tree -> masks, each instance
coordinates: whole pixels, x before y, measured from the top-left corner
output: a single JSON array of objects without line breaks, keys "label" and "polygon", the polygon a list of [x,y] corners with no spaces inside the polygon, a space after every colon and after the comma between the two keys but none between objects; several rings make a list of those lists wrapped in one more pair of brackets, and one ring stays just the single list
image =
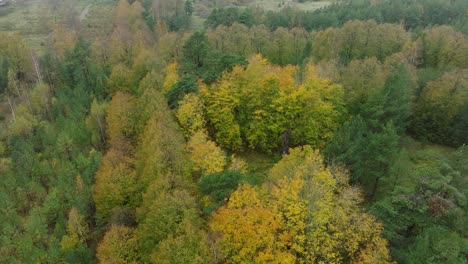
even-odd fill
[{"label": "tree", "polygon": [[184,9],[185,13],[187,16],[191,16],[193,12],[193,5],[191,0],[186,0],[184,5]]},{"label": "tree", "polygon": [[263,262],[294,263],[298,262],[313,263],[324,261],[338,262],[343,261],[370,263],[389,263],[390,259],[385,239],[381,238],[382,226],[371,216],[363,212],[359,207],[361,200],[359,191],[349,186],[346,173],[338,168],[325,168],[319,155],[309,147],[295,148],[270,170],[269,181],[260,187],[244,185],[231,194],[228,203],[213,214],[209,224],[212,230],[221,233],[220,248],[227,261],[238,262]]},{"label": "tree", "polygon": [[133,132],[132,115],[131,111],[135,105],[135,101],[133,97],[127,94],[117,92],[113,97],[106,110],[107,133],[109,140],[109,145],[114,147],[125,146],[128,139],[132,139],[134,136]]},{"label": "tree", "polygon": [[391,241],[392,250],[397,261],[401,262],[416,263],[432,260],[457,263],[462,254],[463,250],[460,246],[466,220],[466,194],[465,187],[468,181],[461,175],[462,170],[456,166],[451,166],[446,156],[430,149],[423,149],[416,152],[411,161],[418,165],[413,166],[407,177],[413,179],[414,185],[402,185],[395,188],[391,195],[373,204],[371,210],[385,225],[384,235]]},{"label": "tree", "polygon": [[347,66],[341,76],[341,84],[343,85],[345,92],[345,99],[349,110],[351,114],[358,114],[362,109],[362,107],[367,100],[381,90],[385,82],[385,76],[381,65],[375,57],[362,60],[352,60]]},{"label": "tree", "polygon": [[184,131],[183,131],[186,138],[191,136],[198,131],[204,130],[206,125],[204,110],[204,106],[199,95],[193,94],[187,94],[179,104],[179,108],[177,109],[176,116],[180,124]]},{"label": "tree", "polygon": [[67,227],[67,233],[69,234],[63,237],[61,243],[61,250],[69,250],[78,247],[78,245],[85,243],[88,238],[89,234],[89,228],[83,216],[79,213],[77,209],[73,208],[69,212]]},{"label": "tree", "polygon": [[367,195],[374,198],[377,193],[377,189],[382,179],[389,177],[389,173],[398,152],[398,136],[392,122],[388,123],[378,132],[373,132],[362,117],[358,116],[346,123],[334,134],[333,138],[327,146],[324,152],[327,158],[333,163],[344,164],[349,166],[352,181],[363,184]]},{"label": "tree", "polygon": [[213,125],[215,132],[215,138],[220,145],[228,149],[235,150],[241,149],[245,146],[267,152],[280,149],[284,142],[291,142],[290,145],[295,146],[305,144],[320,146],[329,140],[344,114],[343,90],[341,86],[333,84],[326,80],[319,79],[312,71],[313,66],[307,67],[308,71],[307,77],[303,84],[296,84],[295,79],[297,72],[297,67],[289,66],[283,68],[271,65],[259,55],[251,58],[247,67],[234,67],[232,71],[225,73],[219,81],[209,86],[202,85],[200,91],[206,105],[207,120]]},{"label": "tree", "polygon": [[169,64],[166,69],[166,75],[164,81],[163,87],[163,91],[161,91],[165,94],[169,92],[175,84],[177,84],[179,80],[179,76],[177,72],[178,64],[174,62],[174,63]]},{"label": "tree", "polygon": [[111,74],[109,77],[109,81],[108,85],[109,89],[108,93],[110,94],[114,94],[116,92],[131,93],[135,91],[136,89],[136,85],[132,79],[132,73],[130,69],[126,66],[122,64],[118,64],[114,66],[113,66]]},{"label": "tree", "polygon": [[136,167],[139,181],[144,191],[154,180],[167,180],[169,185],[176,186],[187,184],[187,180],[191,179],[191,168],[190,157],[185,145],[185,141],[173,116],[168,108],[163,96],[158,91],[150,90],[143,95],[139,101],[139,105],[145,105],[138,110],[142,116],[142,121],[143,125],[139,136],[138,145],[136,151]]},{"label": "tree", "polygon": [[205,233],[201,230],[187,223],[183,228],[183,234],[178,236],[170,236],[158,245],[152,254],[150,263],[173,264],[195,263],[196,264],[213,263],[213,258],[212,253],[207,242],[208,241]]},{"label": "tree", "polygon": [[101,147],[105,144],[106,140],[106,131],[105,110],[107,105],[105,103],[99,104],[95,98],[91,105],[90,112],[86,120],[86,124],[88,129],[92,131],[92,141],[95,146]]},{"label": "tree", "polygon": [[196,73],[199,68],[203,67],[208,51],[208,40],[204,32],[197,32],[193,33],[193,34],[185,43],[183,47],[183,57],[182,61],[183,61],[182,71],[190,71]]},{"label": "tree", "polygon": [[65,57],[63,62],[59,67],[62,79],[70,87],[79,87],[98,98],[102,98],[104,94],[104,84],[105,76],[103,71],[92,59],[90,46],[83,38],[79,38],[72,50],[67,50],[65,53]]},{"label": "tree", "polygon": [[365,102],[361,109],[360,113],[367,123],[372,131],[379,132],[382,128],[382,124],[388,124],[388,122],[393,122],[398,132],[401,133],[405,131],[410,114],[411,102],[411,80],[406,66],[401,64],[392,71],[387,78],[383,87],[380,91],[378,91]]},{"label": "tree", "polygon": [[116,225],[112,225],[106,233],[104,237],[100,242],[97,248],[97,257],[100,263],[111,264],[138,263],[138,252],[137,241],[134,236],[134,232],[133,228],[122,226]]},{"label": "tree", "polygon": [[221,233],[220,249],[226,261],[233,262],[261,262],[294,263],[295,259],[294,255],[286,250],[287,244],[282,240],[290,238],[287,236],[282,236],[279,234],[281,227],[284,223],[281,218],[273,213],[262,200],[262,196],[265,192],[260,192],[249,185],[243,185],[231,195],[227,206],[223,207],[213,214],[210,223],[210,227],[213,231]]},{"label": "tree", "polygon": [[454,263],[463,263],[465,260],[464,253],[466,253],[466,249],[463,249],[464,240],[461,236],[442,227],[433,227],[425,230],[424,233],[417,237],[416,243],[409,249],[408,258],[410,261],[409,263],[435,262]]},{"label": "tree", "polygon": [[200,179],[198,183],[198,187],[200,191],[204,196],[204,213],[208,215],[212,212],[216,211],[220,207],[225,204],[229,197],[231,193],[237,189],[241,185],[245,183],[253,184],[257,184],[257,179],[249,175],[236,170],[230,170],[222,172],[209,174],[205,175]]},{"label": "tree", "polygon": [[132,169],[134,162],[129,156],[115,148],[111,148],[106,154],[99,169],[96,173],[93,197],[96,205],[96,216],[98,225],[102,226],[109,222],[115,210],[122,208],[130,209],[131,210],[136,208],[139,200],[139,187],[135,173]]},{"label": "tree", "polygon": [[[143,261],[148,261],[152,253],[158,246],[164,240],[184,234],[184,229],[186,225],[191,224],[198,228],[200,221],[196,207],[196,200],[186,190],[181,189],[177,190],[163,190],[156,194],[153,200],[149,202],[148,210],[144,217],[140,222],[137,229],[137,235],[139,243],[139,251]],[[197,246],[202,247],[204,243],[201,243]]]},{"label": "tree", "polygon": [[317,32],[313,37],[313,52],[315,59],[319,61],[323,60],[338,59],[346,66],[352,59],[363,59],[367,57],[375,57],[382,62],[388,56],[394,53],[401,51],[403,47],[409,40],[409,35],[400,25],[390,24],[378,24],[373,20],[362,21],[356,20],[347,21],[341,28],[329,28],[323,31]]},{"label": "tree", "polygon": [[50,113],[52,94],[52,90],[48,85],[42,84],[40,84],[35,86],[31,92],[30,98],[31,104],[32,109],[34,113],[42,116],[45,117]]},{"label": "tree", "polygon": [[223,150],[216,145],[216,143],[208,139],[207,133],[201,130],[196,132],[195,132],[188,142],[187,146],[191,154],[191,160],[193,163],[193,167],[194,171],[201,173],[203,175],[214,173],[218,173],[224,170],[226,163],[226,155]]},{"label": "tree", "polygon": [[421,93],[419,100],[416,104],[411,123],[411,132],[418,137],[425,138],[433,142],[441,143],[453,146],[459,146],[467,142],[467,136],[466,132],[463,128],[466,124],[466,105],[468,101],[468,86],[468,70],[459,70],[446,73],[437,80],[429,81]]},{"label": "tree", "polygon": [[173,108],[177,108],[179,103],[187,94],[194,93],[198,91],[198,86],[196,78],[196,76],[192,75],[187,75],[183,77],[174,85],[172,87],[166,94],[167,99],[170,107]]},{"label": "tree", "polygon": [[463,33],[455,31],[451,26],[440,26],[425,30],[422,37],[424,66],[428,67],[441,68],[465,68],[467,65],[466,58],[466,54],[468,50],[468,45],[466,41],[466,37]]}]

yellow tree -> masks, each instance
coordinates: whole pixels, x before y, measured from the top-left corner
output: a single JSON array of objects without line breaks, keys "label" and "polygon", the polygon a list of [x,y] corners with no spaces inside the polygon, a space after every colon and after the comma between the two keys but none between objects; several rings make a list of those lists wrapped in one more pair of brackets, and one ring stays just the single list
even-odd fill
[{"label": "yellow tree", "polygon": [[229,170],[234,171],[238,171],[244,174],[247,174],[249,170],[248,163],[247,165],[246,161],[240,158],[234,154],[232,154],[230,158]]},{"label": "yellow tree", "polygon": [[166,69],[166,76],[164,80],[163,87],[163,93],[166,94],[170,91],[173,86],[178,82],[179,78],[177,71],[179,69],[177,68],[178,66],[176,62],[169,64]]},{"label": "yellow tree", "polygon": [[133,228],[124,226],[116,225],[112,225],[98,245],[96,255],[98,259],[99,263],[106,264],[134,264],[138,263],[137,239],[134,236],[134,232]]},{"label": "yellow tree", "polygon": [[338,168],[326,168],[320,155],[309,146],[294,149],[270,170],[269,180],[261,187],[242,186],[231,195],[228,204],[213,214],[209,224],[212,230],[220,234],[220,247],[228,262],[258,262],[301,263],[390,263],[389,252],[385,240],[381,237],[382,227],[372,216],[362,211],[360,204],[362,200],[360,191],[348,185],[348,173]]},{"label": "yellow tree", "polygon": [[107,126],[107,132],[109,140],[109,145],[113,147],[125,146],[127,144],[125,143],[132,135],[132,115],[131,117],[132,110],[135,104],[134,98],[127,94],[117,92],[113,97],[106,110],[107,114],[106,116]]},{"label": "yellow tree", "polygon": [[172,235],[160,242],[151,255],[151,263],[158,264],[181,264],[190,263],[197,264],[214,263],[212,251],[207,242],[208,241],[206,233],[201,229],[186,221],[181,229],[182,234],[176,235]]},{"label": "yellow tree", "polygon": [[268,195],[264,189],[260,189],[247,185],[243,185],[230,196],[228,204],[220,209],[212,215],[209,225],[212,231],[221,234],[219,248],[228,263],[295,263],[296,259],[293,253],[288,251],[287,246],[290,244],[291,236],[281,234],[281,228],[285,224],[282,218],[273,211],[269,206],[266,198]]},{"label": "yellow tree", "polygon": [[72,49],[75,45],[77,39],[77,35],[75,31],[72,31],[68,29],[62,24],[57,24],[53,26],[53,29],[51,38],[52,46],[54,50],[58,56],[63,57],[65,53],[66,50]]},{"label": "yellow tree", "polygon": [[44,116],[48,114],[51,102],[52,97],[52,93],[51,89],[48,85],[44,84],[37,84],[33,89],[30,96],[31,106],[34,113],[37,114]]},{"label": "yellow tree", "polygon": [[225,168],[226,164],[226,155],[223,150],[216,145],[216,143],[208,139],[206,132],[200,130],[193,135],[188,142],[187,146],[191,154],[191,159],[193,163],[193,169],[199,172],[203,175],[220,172]]},{"label": "yellow tree", "polygon": [[182,128],[183,128],[185,137],[189,137],[193,135],[197,131],[204,130],[205,128],[206,122],[204,114],[204,106],[199,95],[193,94],[191,93],[186,95],[180,103],[176,113],[176,116]]},{"label": "yellow tree", "polygon": [[89,228],[86,222],[84,217],[80,214],[76,208],[72,208],[69,213],[68,221],[67,226],[67,234],[62,238],[61,245],[61,250],[73,249],[81,243],[85,243],[88,238],[89,234]]},{"label": "yellow tree", "polygon": [[177,129],[177,125],[170,114],[169,109],[154,112],[148,121],[141,135],[136,154],[137,160],[136,166],[139,176],[140,183],[146,188],[154,181],[168,177],[168,181],[177,186],[190,178],[191,166],[189,159],[189,154],[185,148],[185,142],[181,134]]},{"label": "yellow tree", "polygon": [[108,94],[112,94],[116,92],[126,92],[130,93],[136,89],[134,82],[132,82],[132,74],[131,69],[130,69],[125,65],[120,63],[113,66],[112,69],[108,84],[109,89]]},{"label": "yellow tree", "polygon": [[208,118],[216,130],[215,136],[217,142],[222,146],[234,150],[238,150],[242,148],[242,143],[240,127],[236,120],[234,113],[234,109],[240,104],[240,100],[236,94],[236,89],[230,81],[231,80],[235,80],[242,72],[241,67],[234,67],[231,74],[229,74],[228,80],[223,80],[213,86],[209,87],[204,84],[200,84],[200,90],[207,102],[208,102],[206,108]]},{"label": "yellow tree", "polygon": [[292,66],[280,67],[271,65],[259,55],[251,57],[248,67],[235,67],[231,72],[227,73],[216,83],[208,87],[202,84],[200,89],[203,100],[206,106],[207,118],[215,129],[216,140],[224,147],[235,151],[246,145],[251,148],[267,151],[277,150],[283,145],[287,151],[289,145],[298,145],[309,144],[319,147],[323,146],[331,137],[332,133],[339,125],[344,114],[344,96],[342,87],[334,84],[327,80],[321,79],[314,74],[308,73],[303,84],[296,84],[297,68]]},{"label": "yellow tree", "polygon": [[134,161],[119,149],[115,148],[111,148],[104,157],[100,167],[96,173],[93,197],[96,207],[96,216],[99,225],[109,222],[114,210],[123,208],[130,209],[135,209],[137,205],[139,188],[136,175],[132,168],[133,168]]}]

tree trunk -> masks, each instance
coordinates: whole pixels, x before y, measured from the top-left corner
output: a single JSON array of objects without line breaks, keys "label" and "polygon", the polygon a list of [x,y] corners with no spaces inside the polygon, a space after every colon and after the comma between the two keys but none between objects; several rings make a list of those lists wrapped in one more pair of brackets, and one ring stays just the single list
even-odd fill
[{"label": "tree trunk", "polygon": [[7,96],[7,99],[9,104],[10,110],[12,114],[13,120],[16,120],[16,116],[15,114],[13,105],[9,96]]},{"label": "tree trunk", "polygon": [[283,153],[281,154],[285,155],[289,154],[290,142],[291,130],[289,129],[284,132],[283,141]]},{"label": "tree trunk", "polygon": [[31,50],[31,57],[33,64],[38,80],[38,81],[41,85],[43,81],[42,82],[42,77],[40,71],[40,66],[38,62],[34,53],[35,52]]},{"label": "tree trunk", "polygon": [[379,182],[380,178],[381,177],[376,177],[373,188],[371,196],[372,199],[376,198],[375,197]]}]

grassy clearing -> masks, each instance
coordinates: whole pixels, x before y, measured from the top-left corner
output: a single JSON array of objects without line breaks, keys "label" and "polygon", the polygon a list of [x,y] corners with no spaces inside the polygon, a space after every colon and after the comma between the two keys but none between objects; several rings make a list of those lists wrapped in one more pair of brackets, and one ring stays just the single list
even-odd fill
[{"label": "grassy clearing", "polygon": [[[40,52],[42,49],[54,23],[61,21],[60,10],[54,11],[47,1],[41,0],[26,0],[19,2],[14,2],[7,6],[0,8],[0,32],[4,32],[21,35],[31,48]],[[86,17],[81,23],[82,33],[87,37],[93,38],[104,35],[112,29],[112,25],[113,9],[115,5],[115,1],[111,0],[75,0],[73,3],[74,15],[78,18],[83,9],[89,4],[92,4]]]},{"label": "grassy clearing", "polygon": [[312,11],[326,6],[330,4],[330,1],[311,2],[299,3],[292,0],[256,0],[250,4],[250,6],[263,8],[264,10],[273,11],[277,11],[286,7],[290,7],[301,10],[308,11]]},{"label": "grassy clearing", "polygon": [[108,36],[112,33],[115,4],[115,0],[108,0],[106,1],[93,1],[88,14],[82,22],[82,29],[84,34],[86,38],[92,40],[104,36]]},{"label": "grassy clearing", "polygon": [[269,171],[273,166],[273,165],[281,159],[281,155],[269,155],[260,153],[253,151],[249,150],[242,153],[235,154],[246,161],[249,167],[249,171],[254,174],[258,175],[265,178]]},{"label": "grassy clearing", "polygon": [[199,16],[194,15],[193,17],[192,15],[192,22],[191,27],[194,31],[195,30],[203,28],[204,24],[204,22],[207,20]]},{"label": "grassy clearing", "polygon": [[[416,186],[418,178],[435,169],[440,168],[443,163],[449,160],[456,150],[449,147],[435,144],[422,142],[414,139],[408,136],[403,136],[400,141],[401,146],[407,153],[407,160],[402,160],[400,163],[402,166],[403,171],[397,180],[399,188],[405,191],[412,192]],[[382,188],[380,195],[382,197],[388,196],[393,190],[393,183],[388,183]]]}]

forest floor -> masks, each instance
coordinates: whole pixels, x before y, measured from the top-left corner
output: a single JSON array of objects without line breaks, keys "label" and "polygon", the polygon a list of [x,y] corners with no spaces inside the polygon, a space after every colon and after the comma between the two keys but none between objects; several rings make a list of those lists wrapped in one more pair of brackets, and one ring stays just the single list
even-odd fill
[{"label": "forest floor", "polygon": [[265,154],[250,150],[245,151],[245,152],[237,154],[241,159],[245,160],[249,168],[249,172],[253,174],[257,175],[261,177],[266,177],[271,168],[281,159],[281,155]]}]

